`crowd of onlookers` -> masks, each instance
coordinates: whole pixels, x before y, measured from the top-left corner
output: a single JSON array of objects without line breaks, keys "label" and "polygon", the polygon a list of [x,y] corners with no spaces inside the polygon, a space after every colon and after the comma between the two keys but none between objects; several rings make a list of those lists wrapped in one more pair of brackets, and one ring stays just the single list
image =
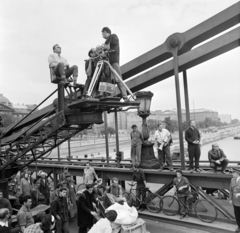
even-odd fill
[{"label": "crowd of onlookers", "polygon": [[[10,232],[17,233],[40,233],[44,232],[69,233],[69,219],[77,217],[79,233],[83,233],[87,232],[94,233],[101,232],[112,233],[112,223],[117,217],[117,211],[111,210],[104,214],[105,218],[100,218],[99,201],[103,201],[106,195],[114,202],[122,203],[127,201],[123,194],[123,187],[120,185],[117,177],[113,177],[111,183],[107,188],[101,185],[102,181],[98,176],[92,166],[87,162],[83,175],[83,184],[76,185],[66,166],[63,171],[59,176],[58,182],[54,188],[50,182],[48,176],[44,171],[38,171],[34,180],[33,175],[26,167],[24,171],[18,173],[15,177],[15,181],[19,186],[19,193],[15,202],[19,204],[19,209],[12,208],[10,201],[3,197],[3,193],[0,189],[0,233],[6,233]],[[139,168],[139,164],[136,164],[133,173],[133,181],[137,183],[137,189],[147,185],[145,178],[144,171]],[[142,193],[138,192],[136,196],[141,197]],[[13,215],[13,209],[16,213]]]}]

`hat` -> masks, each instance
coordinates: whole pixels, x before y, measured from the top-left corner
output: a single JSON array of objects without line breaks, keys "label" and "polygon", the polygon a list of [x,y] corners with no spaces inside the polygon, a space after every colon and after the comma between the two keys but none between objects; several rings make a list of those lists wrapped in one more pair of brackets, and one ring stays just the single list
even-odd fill
[{"label": "hat", "polygon": [[214,143],[213,142],[212,147],[219,147],[219,144],[218,143]]},{"label": "hat", "polygon": [[131,128],[134,129],[132,128],[137,128],[137,125],[134,124],[134,126],[133,124]]}]

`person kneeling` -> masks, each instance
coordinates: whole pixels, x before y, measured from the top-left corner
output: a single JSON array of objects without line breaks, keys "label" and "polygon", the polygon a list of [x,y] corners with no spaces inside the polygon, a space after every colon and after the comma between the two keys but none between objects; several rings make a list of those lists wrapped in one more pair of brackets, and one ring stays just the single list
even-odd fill
[{"label": "person kneeling", "polygon": [[111,233],[112,231],[112,229],[111,224],[116,220],[117,216],[117,212],[115,210],[111,210],[106,213],[106,218],[103,218],[101,219],[95,224],[93,226],[88,232],[89,233]]}]

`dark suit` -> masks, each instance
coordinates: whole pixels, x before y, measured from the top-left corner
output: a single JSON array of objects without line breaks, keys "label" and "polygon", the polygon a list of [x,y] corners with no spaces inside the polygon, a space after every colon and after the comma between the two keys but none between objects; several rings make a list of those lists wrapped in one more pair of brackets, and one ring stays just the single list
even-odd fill
[{"label": "dark suit", "polygon": [[89,230],[93,225],[93,215],[91,215],[91,211],[93,211],[93,195],[91,194],[86,190],[81,194],[80,194],[77,200],[77,205],[78,213],[77,217],[78,219],[79,233],[86,233],[88,228]]},{"label": "dark suit", "polygon": [[40,184],[39,191],[44,195],[46,202],[47,205],[49,205],[50,201],[50,192],[49,183],[47,178],[44,179],[44,182],[42,177],[40,180]]},{"label": "dark suit", "polygon": [[[234,212],[236,220],[237,223],[239,228],[240,228],[240,177],[237,181],[237,178],[233,178],[231,179],[230,190],[230,202],[231,200],[234,208]],[[236,195],[239,194],[239,196]]]}]

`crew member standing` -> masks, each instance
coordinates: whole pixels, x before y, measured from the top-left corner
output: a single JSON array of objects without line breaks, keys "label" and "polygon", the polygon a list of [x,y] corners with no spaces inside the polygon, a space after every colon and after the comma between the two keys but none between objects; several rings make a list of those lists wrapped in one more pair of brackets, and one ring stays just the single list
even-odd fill
[{"label": "crew member standing", "polygon": [[170,144],[171,136],[170,132],[166,129],[163,128],[163,124],[161,123],[159,124],[158,125],[158,129],[155,133],[155,141],[158,153],[158,157],[160,166],[160,172],[163,168],[165,163],[165,160],[170,171],[173,171],[172,159],[170,153]]},{"label": "crew member standing", "polygon": [[130,135],[131,139],[131,154],[132,164],[133,166],[138,163],[139,165],[141,162],[141,154],[143,139],[142,133],[138,131],[137,127],[136,125],[132,125],[132,130],[133,130]]},{"label": "crew member standing", "polygon": [[56,233],[69,233],[69,229],[68,214],[68,208],[66,196],[67,194],[67,189],[63,187],[61,188],[60,188],[58,197],[51,203],[51,212],[54,217],[55,217],[56,221]]},{"label": "crew member standing", "polygon": [[[143,169],[141,169],[139,164],[136,164],[134,167],[132,182],[132,185],[134,181],[135,182],[137,183],[136,192],[136,197],[141,200],[144,200],[146,196],[146,188],[148,187],[147,184],[145,177],[145,174]],[[143,211],[145,206],[142,205],[137,208],[141,211]]]},{"label": "crew member standing", "polygon": [[[102,35],[105,40],[106,38],[105,44],[109,50],[114,50],[114,52],[110,53],[109,56],[109,62],[114,70],[117,72],[121,79],[122,79],[121,71],[119,65],[120,48],[119,43],[119,39],[117,35],[115,34],[111,34],[111,30],[107,27],[104,27],[102,30]],[[119,78],[115,75],[113,75],[113,76],[120,91],[123,99],[126,101],[128,100],[127,95],[126,89]]]},{"label": "crew member standing", "polygon": [[195,170],[196,172],[200,172],[199,166],[199,162],[201,153],[200,147],[201,143],[201,137],[199,131],[196,127],[196,122],[193,120],[192,119],[189,123],[189,127],[185,132],[185,139],[188,143],[189,164],[190,171],[193,172],[194,168],[193,160],[195,157]]}]

